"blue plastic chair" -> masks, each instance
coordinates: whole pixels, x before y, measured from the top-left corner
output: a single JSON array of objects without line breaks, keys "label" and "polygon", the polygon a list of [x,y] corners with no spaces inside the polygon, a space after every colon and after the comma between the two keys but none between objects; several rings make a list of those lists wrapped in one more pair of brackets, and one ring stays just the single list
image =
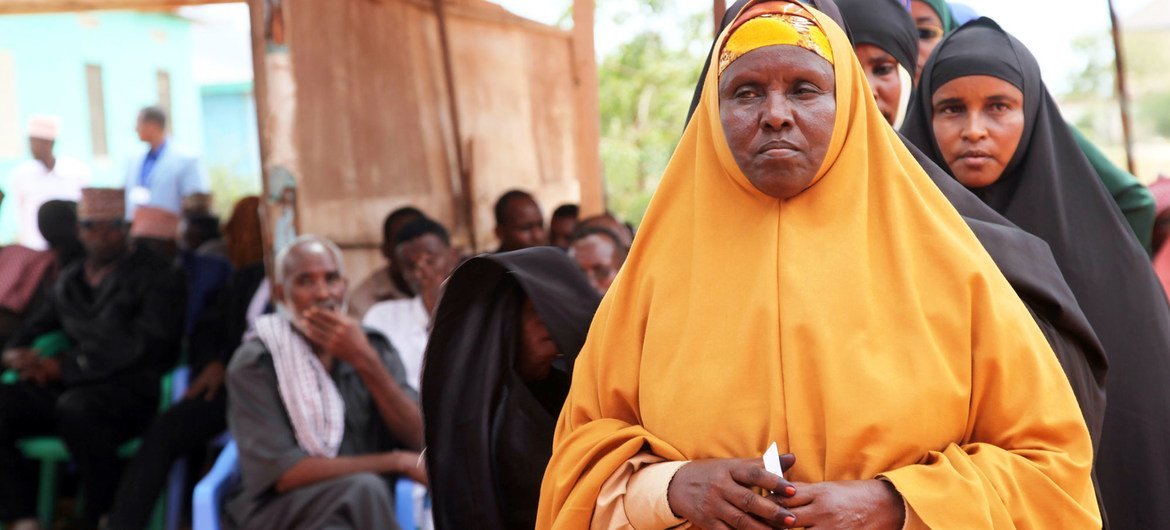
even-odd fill
[{"label": "blue plastic chair", "polygon": [[[184,490],[186,482],[187,458],[181,458],[172,465],[168,478],[165,507],[165,530],[178,530],[181,522],[185,497]],[[171,397],[171,403],[177,403],[182,399],[188,388],[190,380],[190,367],[184,363],[172,372]]]},{"label": "blue plastic chair", "polygon": [[[418,518],[414,501],[414,493],[420,484],[408,478],[402,477],[395,482],[395,515],[401,530],[421,530],[417,523]],[[424,497],[423,513],[427,513],[430,506],[430,497],[429,493]]]},{"label": "blue plastic chair", "polygon": [[[240,481],[239,456],[237,444],[232,439],[223,449],[212,468],[195,487],[193,498],[193,513],[192,518],[193,530],[221,530],[220,516],[224,498]],[[418,483],[408,478],[403,477],[398,479],[395,485],[395,516],[402,530],[418,530],[416,522],[416,513],[413,493]],[[429,494],[425,502],[429,505]]]},{"label": "blue plastic chair", "polygon": [[199,481],[194,490],[192,503],[192,516],[193,530],[220,530],[221,526],[220,521],[221,506],[227,493],[239,483],[240,479],[238,460],[238,448],[234,440],[227,443],[209,472]]}]

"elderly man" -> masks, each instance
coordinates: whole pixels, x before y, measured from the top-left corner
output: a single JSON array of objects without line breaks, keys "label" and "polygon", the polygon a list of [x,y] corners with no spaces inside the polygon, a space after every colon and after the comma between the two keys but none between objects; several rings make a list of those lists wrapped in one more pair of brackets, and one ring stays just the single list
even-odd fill
[{"label": "elderly man", "polygon": [[500,245],[497,252],[507,252],[527,248],[548,245],[548,239],[539,205],[531,194],[520,190],[511,190],[502,195],[495,204],[494,211],[496,223],[495,232],[499,240]]},{"label": "elderly man", "polygon": [[629,249],[622,242],[619,236],[609,229],[598,227],[584,227],[575,232],[570,240],[569,255],[583,272],[590,284],[601,296],[605,295],[627,257]]},{"label": "elderly man", "polygon": [[437,305],[442,286],[459,263],[459,252],[452,247],[448,231],[440,224],[432,220],[424,218],[414,221],[402,228],[395,241],[395,262],[400,263],[404,277],[414,291],[420,294],[408,299],[387,301],[376,304],[366,313],[363,324],[384,334],[399,353],[406,370],[407,380],[413,389],[419,390],[423,355],[426,348],[431,315]]},{"label": "elderly man", "polygon": [[244,344],[235,354],[228,369],[228,424],[240,448],[243,489],[228,505],[229,522],[244,529],[397,528],[387,475],[405,474],[425,482],[418,452],[422,442],[422,423],[415,393],[408,387],[398,354],[380,334],[364,330],[344,313],[345,282],[340,251],[331,241],[313,236],[300,236],[277,255],[273,291],[279,313],[257,318],[255,328],[257,338]]},{"label": "elderly man", "polygon": [[141,110],[138,117],[136,129],[140,140],[149,145],[149,150],[135,159],[130,165],[126,177],[126,189],[129,215],[139,206],[150,205],[178,214],[185,213],[206,213],[210,206],[210,179],[198,159],[170,141],[166,130],[167,116],[164,110],[158,107],[148,107]]},{"label": "elderly man", "polygon": [[[160,377],[174,362],[180,348],[184,293],[182,278],[168,261],[145,249],[131,247],[127,239],[122,189],[84,189],[78,209],[80,238],[87,252],[86,259],[67,267],[52,286],[46,303],[35,311],[12,338],[2,358],[6,366],[19,372],[22,381],[13,385],[0,385],[0,520],[17,523],[10,528],[35,528],[32,477],[15,444],[18,439],[31,435],[54,434],[63,438],[77,464],[86,499],[81,527],[94,527],[110,505],[120,465],[115,451],[119,444],[141,433],[157,409]],[[55,358],[41,357],[29,348],[38,337],[60,330],[72,346]]]},{"label": "elderly man", "polygon": [[37,217],[40,207],[48,201],[56,199],[74,201],[79,198],[81,189],[90,178],[90,169],[79,161],[65,157],[59,157],[54,154],[55,143],[60,131],[60,118],[55,116],[37,115],[30,118],[27,129],[31,159],[16,166],[10,174],[8,182],[11,198],[18,211],[19,243],[34,250],[45,250],[49,246],[38,229]]}]

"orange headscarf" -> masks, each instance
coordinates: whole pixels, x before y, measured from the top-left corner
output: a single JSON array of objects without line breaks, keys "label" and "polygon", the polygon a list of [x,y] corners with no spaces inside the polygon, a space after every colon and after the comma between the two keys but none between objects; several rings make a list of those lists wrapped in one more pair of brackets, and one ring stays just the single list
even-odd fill
[{"label": "orange headscarf", "polygon": [[721,51],[718,70],[720,74],[733,62],[747,53],[759,48],[775,45],[793,45],[812,51],[832,64],[833,58],[831,46],[826,35],[817,25],[811,14],[800,5],[786,2],[771,1],[753,5],[731,26],[731,32]]},{"label": "orange headscarf", "polygon": [[798,196],[782,201],[757,191],[738,168],[722,132],[715,69],[707,73],[699,106],[669,163],[626,264],[600,307],[576,366],[542,487],[537,528],[588,528],[602,484],[631,457],[647,451],[669,460],[760,456],[772,441],[798,457],[787,478],[804,482],[888,478],[908,502],[908,526],[922,528],[1100,527],[1091,478],[1092,445],[1069,384],[1040,329],[970,230],[881,116],[847,37],[826,15],[810,10],[833,48],[836,112],[828,153],[813,184]]}]

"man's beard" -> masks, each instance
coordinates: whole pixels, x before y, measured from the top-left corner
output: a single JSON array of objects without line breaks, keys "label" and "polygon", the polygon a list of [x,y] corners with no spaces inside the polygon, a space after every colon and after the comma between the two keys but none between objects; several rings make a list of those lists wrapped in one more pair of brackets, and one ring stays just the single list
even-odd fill
[{"label": "man's beard", "polygon": [[[301,325],[299,315],[296,315],[291,308],[294,307],[290,300],[286,297],[285,299],[275,302],[275,308],[276,314],[288,321],[293,327],[302,333],[306,333]],[[318,303],[314,303],[312,307],[316,307],[323,310],[338,313],[344,315],[348,313],[348,293],[342,300],[340,304],[330,301],[326,301]]]}]

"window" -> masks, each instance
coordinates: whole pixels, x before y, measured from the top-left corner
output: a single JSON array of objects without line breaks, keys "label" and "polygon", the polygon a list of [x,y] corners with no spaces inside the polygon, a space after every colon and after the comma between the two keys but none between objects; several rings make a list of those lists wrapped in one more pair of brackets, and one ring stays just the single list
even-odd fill
[{"label": "window", "polygon": [[172,126],[174,118],[172,111],[171,88],[171,81],[169,72],[159,69],[156,73],[156,77],[158,97],[158,104],[165,112],[167,116],[166,124],[167,132],[169,135],[173,130]]},{"label": "window", "polygon": [[17,90],[13,57],[9,52],[0,51],[0,157],[15,157],[22,156],[26,149],[22,134],[21,123],[17,101]]},{"label": "window", "polygon": [[85,66],[86,72],[86,80],[92,150],[94,157],[108,157],[108,144],[106,130],[106,111],[105,107],[102,69],[101,65],[88,64]]}]

